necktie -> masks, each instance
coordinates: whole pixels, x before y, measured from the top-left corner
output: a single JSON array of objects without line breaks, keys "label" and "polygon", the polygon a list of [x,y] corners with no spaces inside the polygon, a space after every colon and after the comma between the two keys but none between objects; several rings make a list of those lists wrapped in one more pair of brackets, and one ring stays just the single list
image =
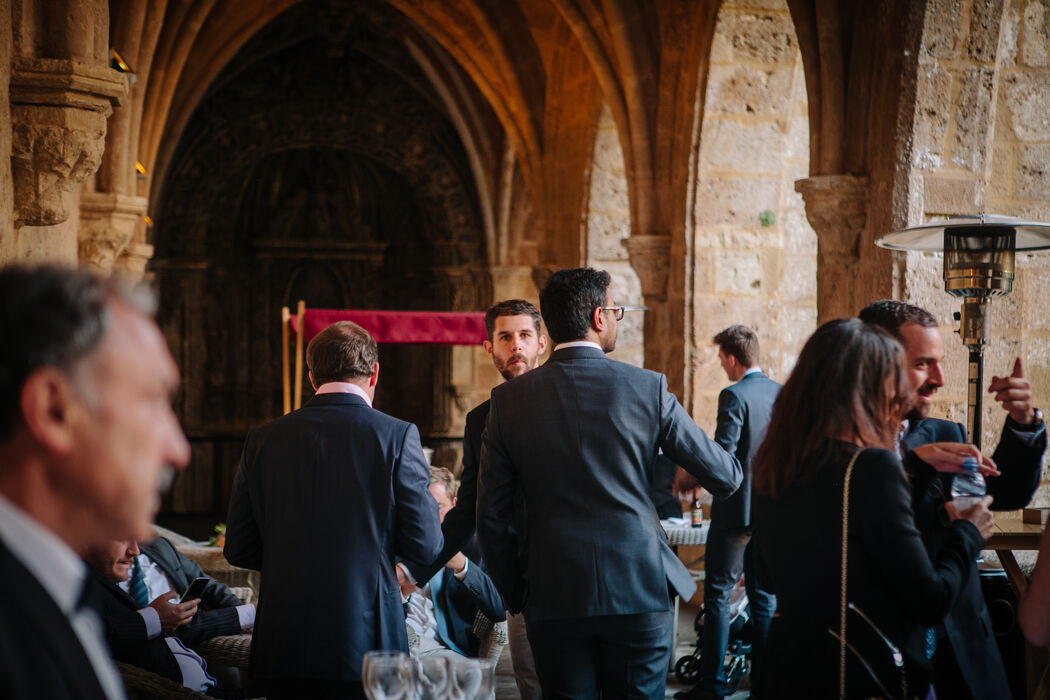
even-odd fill
[{"label": "necktie", "polygon": [[138,608],[143,608],[148,606],[150,602],[149,594],[140,565],[139,558],[135,557],[133,560],[131,577],[129,581],[128,591],[131,598]]}]

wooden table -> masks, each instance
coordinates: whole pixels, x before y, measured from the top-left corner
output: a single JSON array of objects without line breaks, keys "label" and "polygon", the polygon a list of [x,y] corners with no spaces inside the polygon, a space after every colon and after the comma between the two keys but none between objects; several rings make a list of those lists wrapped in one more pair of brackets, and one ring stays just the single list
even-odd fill
[{"label": "wooden table", "polygon": [[1028,583],[1027,578],[1019,566],[1013,553],[1016,550],[1039,550],[1044,525],[1022,522],[1021,511],[995,512],[995,531],[985,544],[985,549],[995,550],[1005,571],[1019,598],[1026,590]]}]

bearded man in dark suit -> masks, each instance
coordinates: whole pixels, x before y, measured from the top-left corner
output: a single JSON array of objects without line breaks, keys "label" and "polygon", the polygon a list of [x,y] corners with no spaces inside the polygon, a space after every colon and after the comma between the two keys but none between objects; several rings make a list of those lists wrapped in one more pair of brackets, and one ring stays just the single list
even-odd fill
[{"label": "bearded man in dark suit", "polygon": [[362,659],[369,649],[407,650],[405,619],[395,567],[396,559],[430,563],[442,548],[442,538],[437,508],[427,489],[430,476],[416,427],[371,408],[379,373],[378,352],[374,339],[361,326],[341,321],[323,330],[308,344],[307,361],[316,394],[302,408],[250,432],[232,491],[224,552],[231,564],[261,570],[263,582],[250,657],[252,677],[268,682],[267,697],[362,697]]},{"label": "bearded man in dark suit", "polygon": [[[555,347],[549,362],[493,389],[480,466],[477,535],[489,572],[511,612],[523,611],[544,698],[664,697],[672,623],[670,584],[688,597],[696,589],[685,568],[671,552],[649,494],[653,468],[660,450],[717,495],[728,496],[740,485],[741,464],[705,435],[666,388],[665,376],[608,359],[605,354],[613,349],[624,308],[614,306],[608,273],[589,268],[556,271],[540,293],[541,313]],[[518,496],[524,504],[524,538],[513,527]]]},{"label": "bearded man in dark suit", "polygon": [[[977,451],[972,446],[958,445],[969,441],[964,426],[954,422],[928,417],[933,395],[944,383],[941,365],[945,349],[933,315],[917,306],[893,300],[882,300],[866,306],[859,315],[862,320],[880,326],[896,338],[905,347],[908,377],[919,401],[903,427],[902,451],[912,451],[920,460],[905,460],[911,481],[916,524],[932,557],[940,549],[956,511],[950,500],[950,484],[961,458]],[[935,675],[934,685],[939,698],[1010,698],[1010,690],[975,568],[943,624],[934,630],[929,639]],[[1041,412],[1033,407],[1030,382],[1024,377],[1021,359],[1016,358],[1011,376],[993,377],[988,390],[1008,413],[993,459],[1001,473],[987,478],[988,493],[993,496],[993,510],[1014,510],[1026,506],[1039,483],[1042,457],[1047,439]]]}]

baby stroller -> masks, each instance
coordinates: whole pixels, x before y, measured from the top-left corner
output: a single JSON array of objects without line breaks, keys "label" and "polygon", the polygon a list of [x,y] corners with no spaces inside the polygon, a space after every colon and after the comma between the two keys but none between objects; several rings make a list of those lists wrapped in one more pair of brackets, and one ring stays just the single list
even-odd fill
[{"label": "baby stroller", "polygon": [[[726,691],[731,694],[737,690],[742,679],[749,672],[752,635],[749,604],[742,577],[732,591],[730,601],[730,628],[728,645],[723,664]],[[674,672],[679,681],[685,684],[696,684],[700,678],[703,631],[704,609],[702,605],[693,623],[697,636],[696,647],[691,654],[680,657],[675,663]]]}]

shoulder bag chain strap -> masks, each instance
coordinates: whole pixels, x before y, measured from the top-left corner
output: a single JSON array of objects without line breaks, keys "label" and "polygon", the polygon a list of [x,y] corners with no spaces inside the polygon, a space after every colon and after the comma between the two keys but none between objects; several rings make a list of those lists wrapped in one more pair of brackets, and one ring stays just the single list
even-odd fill
[{"label": "shoulder bag chain strap", "polygon": [[839,655],[839,696],[842,700],[846,697],[845,688],[846,632],[847,596],[847,555],[849,500],[850,482],[854,465],[862,449],[858,449],[852,457],[846,469],[844,478],[842,508],[841,564],[840,599],[840,614],[839,637],[840,646]]}]

